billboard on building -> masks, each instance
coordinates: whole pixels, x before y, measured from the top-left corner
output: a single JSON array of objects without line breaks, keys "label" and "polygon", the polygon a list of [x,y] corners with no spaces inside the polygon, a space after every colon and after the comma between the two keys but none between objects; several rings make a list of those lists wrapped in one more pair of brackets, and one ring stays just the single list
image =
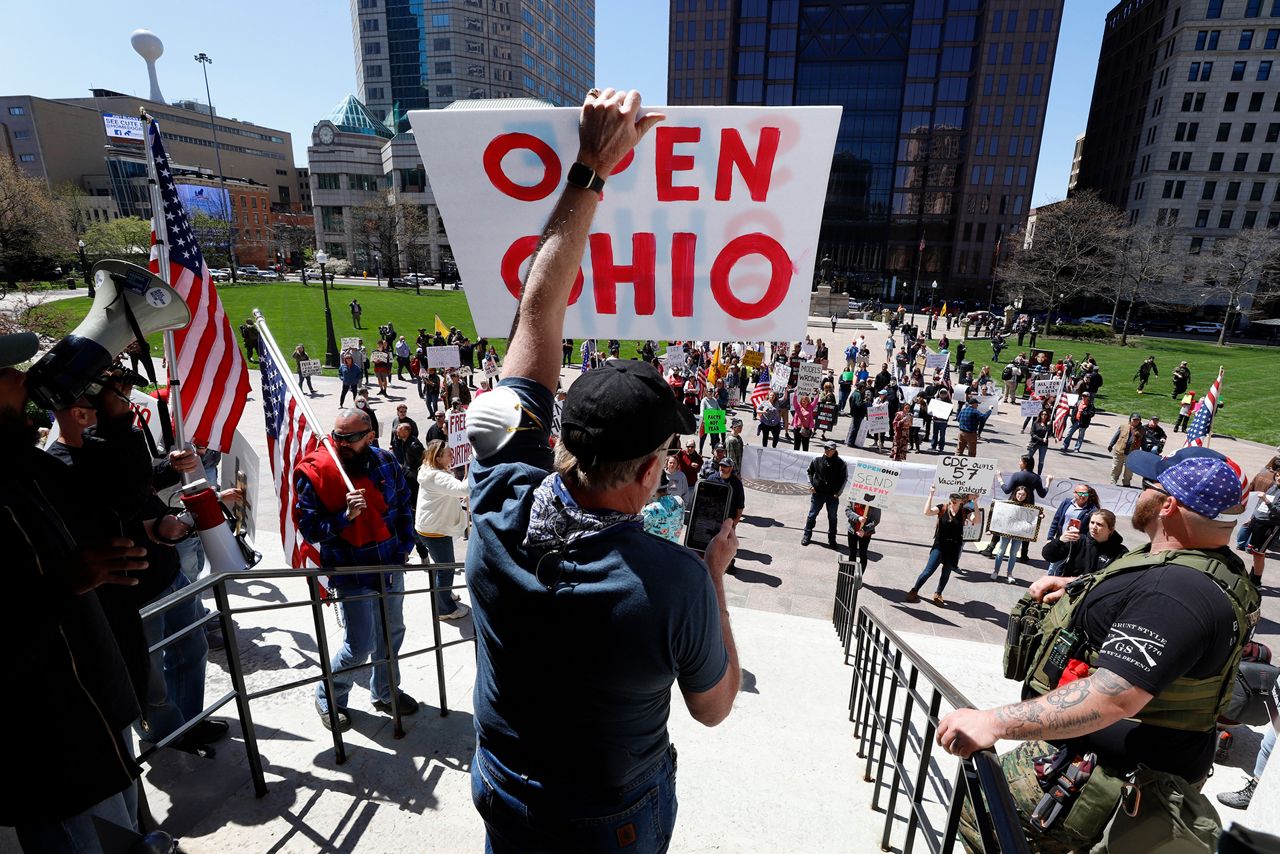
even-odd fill
[{"label": "billboard on building", "polygon": [[105,132],[108,138],[115,140],[123,140],[141,143],[145,141],[145,129],[141,118],[137,116],[103,113],[103,119]]},{"label": "billboard on building", "polygon": [[222,188],[191,184],[177,183],[177,190],[180,199],[191,217],[201,214],[216,219],[229,221],[231,217],[229,194]]}]

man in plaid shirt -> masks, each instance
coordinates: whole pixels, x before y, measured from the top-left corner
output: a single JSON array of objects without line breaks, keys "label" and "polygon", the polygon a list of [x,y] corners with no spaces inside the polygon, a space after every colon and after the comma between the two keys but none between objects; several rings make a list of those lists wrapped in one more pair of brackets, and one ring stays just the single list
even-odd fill
[{"label": "man in plaid shirt", "polygon": [[978,407],[976,398],[970,396],[957,415],[957,423],[959,430],[959,435],[957,447],[957,455],[963,455],[976,456],[978,433],[991,412],[983,414]]},{"label": "man in plaid shirt", "polygon": [[[321,446],[302,459],[294,471],[298,529],[308,541],[319,547],[322,566],[403,566],[414,545],[413,504],[402,469],[391,452],[371,445],[376,437],[367,414],[357,409],[340,410],[331,434],[346,472],[356,490],[349,491],[329,451]],[[378,593],[377,573],[334,577],[332,587],[342,613],[345,630],[344,641],[332,660],[338,726],[343,731],[351,726],[345,706],[355,674],[336,671],[362,664],[372,656],[375,660],[387,658],[377,599],[343,600]],[[375,666],[370,685],[374,709],[390,714],[396,701],[401,715],[411,715],[419,709],[417,701],[391,684],[387,665]],[[405,634],[402,596],[388,595],[386,605],[392,645],[398,654]],[[317,687],[316,708],[326,729],[331,727],[328,698],[323,682]],[[403,592],[403,572],[387,572],[386,592]]]}]

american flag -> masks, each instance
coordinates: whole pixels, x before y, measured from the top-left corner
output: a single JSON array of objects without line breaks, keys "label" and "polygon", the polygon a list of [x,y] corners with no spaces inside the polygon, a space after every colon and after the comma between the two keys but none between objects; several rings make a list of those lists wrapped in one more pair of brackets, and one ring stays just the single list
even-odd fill
[{"label": "american flag", "polygon": [[754,409],[758,409],[760,405],[768,399],[771,388],[770,378],[767,371],[761,371],[760,377],[753,390],[750,396],[750,401]]},{"label": "american flag", "polygon": [[1056,403],[1053,418],[1053,422],[1054,438],[1061,440],[1065,432],[1067,422],[1070,410],[1070,405],[1067,398],[1066,384],[1064,382]]},{"label": "american flag", "polygon": [[[162,203],[153,220],[150,270],[165,279],[183,297],[191,312],[191,324],[173,334],[176,348],[176,374],[181,381],[182,414],[187,438],[228,453],[233,435],[250,391],[247,366],[195,238],[188,216],[179,198],[157,121],[148,121],[148,143]],[[160,246],[168,246],[169,271],[160,272]]]},{"label": "american flag", "polygon": [[1184,447],[1203,446],[1212,435],[1212,423],[1215,415],[1223,377],[1224,369],[1220,367],[1219,374],[1196,410],[1186,429],[1186,439]]},{"label": "american flag", "polygon": [[[279,501],[279,524],[284,550],[293,568],[298,569],[321,566],[318,550],[303,538],[297,528],[293,513],[294,502],[293,473],[296,465],[305,455],[319,446],[320,442],[308,419],[308,409],[296,399],[273,355],[273,346],[262,351],[259,361],[268,450],[273,482]],[[269,335],[264,331],[263,339]]]}]

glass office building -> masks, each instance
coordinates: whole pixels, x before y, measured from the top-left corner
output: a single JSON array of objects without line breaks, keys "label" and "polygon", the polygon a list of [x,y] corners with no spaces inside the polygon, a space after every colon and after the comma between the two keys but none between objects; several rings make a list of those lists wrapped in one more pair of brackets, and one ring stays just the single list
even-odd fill
[{"label": "glass office building", "polygon": [[531,97],[559,105],[578,104],[594,80],[595,0],[351,0],[358,96],[374,116],[399,133],[408,130],[407,114],[410,110],[444,107],[456,100]]},{"label": "glass office building", "polygon": [[819,253],[855,295],[910,302],[914,285],[922,286],[919,302],[930,301],[929,283],[939,281],[939,299],[986,301],[998,244],[1025,222],[1029,207],[1064,0],[870,0],[854,3],[819,0],[671,0],[668,99],[671,104],[840,105],[844,108],[825,206]]}]

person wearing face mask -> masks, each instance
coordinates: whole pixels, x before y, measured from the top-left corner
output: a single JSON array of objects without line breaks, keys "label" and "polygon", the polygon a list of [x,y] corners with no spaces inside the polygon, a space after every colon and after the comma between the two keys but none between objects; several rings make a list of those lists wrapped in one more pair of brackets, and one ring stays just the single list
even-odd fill
[{"label": "person wearing face mask", "polygon": [[[1095,490],[1087,484],[1077,483],[1070,498],[1064,499],[1056,510],[1047,533],[1047,540],[1051,542],[1059,537],[1065,529],[1072,528],[1078,530],[1083,528],[1093,511],[1099,509],[1100,502]],[[1057,576],[1062,565],[1058,562],[1051,562],[1047,570],[1047,575]]]},{"label": "person wearing face mask", "polygon": [[[330,436],[353,490],[349,490],[328,447],[318,447],[300,461],[294,472],[298,528],[307,541],[318,546],[323,567],[372,566],[402,567],[415,544],[414,506],[403,469],[392,453],[374,446],[375,430],[367,409],[344,409],[339,412]],[[316,708],[325,727],[350,728],[346,702],[356,674],[337,671],[388,656],[381,625],[378,599],[346,600],[378,593],[377,574],[334,576],[330,584],[343,616],[344,640],[331,662],[335,695],[329,698],[323,681],[316,689]],[[370,685],[374,709],[389,715],[397,704],[401,716],[415,714],[419,703],[391,682],[386,664],[374,667]],[[405,633],[402,596],[388,594],[385,604],[393,649],[398,653]],[[386,590],[390,593],[403,591],[403,571],[387,572]]]}]

